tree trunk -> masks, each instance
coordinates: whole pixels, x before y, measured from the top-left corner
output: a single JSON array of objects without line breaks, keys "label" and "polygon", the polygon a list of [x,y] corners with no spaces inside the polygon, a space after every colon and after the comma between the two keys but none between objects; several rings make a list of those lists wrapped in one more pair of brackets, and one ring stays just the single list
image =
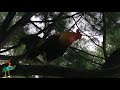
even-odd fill
[{"label": "tree trunk", "polygon": [[103,12],[103,51],[105,59],[106,62],[108,58],[106,48],[106,15],[105,14],[107,13]]}]

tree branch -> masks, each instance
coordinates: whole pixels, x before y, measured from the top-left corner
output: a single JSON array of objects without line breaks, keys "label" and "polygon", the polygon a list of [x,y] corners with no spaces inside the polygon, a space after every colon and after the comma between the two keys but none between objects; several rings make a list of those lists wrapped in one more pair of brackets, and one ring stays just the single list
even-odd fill
[{"label": "tree branch", "polygon": [[13,59],[19,57],[19,54],[18,56],[14,56],[4,55],[0,55],[0,60],[8,60],[12,58]]},{"label": "tree branch", "polygon": [[103,14],[103,51],[105,59],[106,62],[108,58],[106,48],[106,16],[104,11]]},{"label": "tree branch", "polygon": [[1,32],[7,33],[6,32],[6,31],[11,23],[16,13],[17,12],[9,12],[6,17],[4,21],[3,21],[1,26],[0,27],[0,32],[1,36],[3,33],[1,34]]},{"label": "tree branch", "polygon": [[5,52],[18,47],[21,45],[22,45],[22,43],[18,43],[18,44],[13,46],[1,51],[0,52],[1,53]]},{"label": "tree branch", "polygon": [[38,35],[44,31],[48,30],[47,31],[47,33],[46,31],[47,35],[46,33],[43,38],[44,38],[49,34],[48,33],[52,31],[52,29],[55,24],[64,13],[64,12],[60,13],[54,20],[54,22],[50,24],[42,30],[37,33],[37,35]]},{"label": "tree branch", "polygon": [[102,64],[101,64],[91,60],[92,59],[88,59],[84,57],[78,53],[73,49],[72,49],[78,56],[86,60],[91,62],[100,66],[104,65]]},{"label": "tree branch", "polygon": [[30,20],[30,24],[31,22],[34,26],[40,30],[43,30],[35,24],[34,23],[34,22]]},{"label": "tree branch", "polygon": [[[0,48],[2,48],[5,43],[9,40],[10,40],[10,39],[15,33],[20,31],[21,30],[21,26],[22,27],[28,23],[29,21],[30,23],[30,18],[36,13],[31,12],[27,12],[17,23],[10,27],[6,33],[7,34],[3,36],[0,41]],[[7,36],[7,37],[6,38],[6,36]]]},{"label": "tree branch", "polygon": [[[72,15],[68,16],[64,16],[57,19],[58,20],[67,19],[72,17],[78,14],[80,14],[80,12],[76,13]],[[49,20],[37,21],[32,21],[36,23],[41,23],[52,22],[56,21],[56,19],[52,19],[54,20]]]},{"label": "tree branch", "polygon": [[90,21],[89,21],[85,18],[84,18],[91,26],[92,28],[100,32],[100,30],[99,30],[94,26],[96,25],[91,24]]},{"label": "tree branch", "polygon": [[31,22],[38,23],[42,23],[49,22],[53,22],[55,20],[44,20],[40,21],[33,21]]},{"label": "tree branch", "polygon": [[16,13],[17,12],[9,12],[6,17],[4,21],[1,23],[0,28],[0,43],[3,42],[4,38],[4,37],[8,36],[5,34],[7,33],[7,29],[8,29]]},{"label": "tree branch", "polygon": [[[68,78],[101,78],[116,77],[114,76],[119,70],[120,72],[120,66],[116,68],[112,69],[100,70],[83,70],[72,68],[62,67],[50,65],[43,65],[45,66],[37,65],[16,65],[16,66],[15,70],[11,71],[11,74],[14,75],[30,76],[31,75],[43,75],[54,76]],[[1,66],[0,71],[1,72],[3,66]]]},{"label": "tree branch", "polygon": [[89,55],[95,57],[102,59],[106,59],[104,58],[99,56],[93,55],[84,51],[71,46],[70,48],[76,50],[77,50],[84,53]]},{"label": "tree branch", "polygon": [[71,30],[77,23],[82,17],[82,14],[81,14],[79,19],[76,21],[75,22],[70,28],[69,30]]},{"label": "tree branch", "polygon": [[[79,30],[87,36],[95,45],[101,48],[102,48],[102,47],[95,43],[93,39],[91,39],[91,37],[83,32],[78,26],[77,23],[75,23]],[[73,16],[73,20],[76,22],[74,18]]]}]

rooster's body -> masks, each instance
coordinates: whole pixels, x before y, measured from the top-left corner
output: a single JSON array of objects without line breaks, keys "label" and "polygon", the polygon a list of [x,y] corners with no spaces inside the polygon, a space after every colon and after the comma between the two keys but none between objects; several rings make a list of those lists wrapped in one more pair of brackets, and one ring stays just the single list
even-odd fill
[{"label": "rooster's body", "polygon": [[[39,55],[40,54],[44,56],[46,58],[47,62],[49,62],[55,59],[60,56],[61,56],[66,52],[67,48],[69,48],[73,42],[81,38],[82,35],[81,35],[79,31],[76,32],[78,33],[72,32],[63,32],[49,36],[44,42],[44,43],[41,44],[41,39],[39,39],[40,42],[39,43],[37,42],[33,45],[31,45],[35,47],[33,49],[32,47],[32,52],[29,52],[29,57],[33,58]],[[30,50],[30,47],[29,48]]]}]

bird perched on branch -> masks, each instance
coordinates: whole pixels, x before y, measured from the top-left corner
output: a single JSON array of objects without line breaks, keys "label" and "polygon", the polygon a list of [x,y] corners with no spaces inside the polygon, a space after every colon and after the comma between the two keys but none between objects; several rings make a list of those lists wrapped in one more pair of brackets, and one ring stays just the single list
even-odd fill
[{"label": "bird perched on branch", "polygon": [[80,30],[77,30],[76,34],[75,32],[67,32],[69,31],[59,33],[54,35],[50,36],[46,41],[40,48],[40,53],[45,56],[45,57],[47,61],[48,62],[49,62],[55,59],[60,56],[61,56],[66,52],[67,48],[69,48],[73,42],[79,39],[81,39],[82,34],[78,31]]},{"label": "bird perched on branch", "polygon": [[[61,56],[66,52],[67,48],[69,48],[73,42],[79,39],[81,39],[82,35],[79,31],[78,29],[75,34],[75,32],[67,32],[69,31],[59,33],[49,36],[46,40],[42,41],[42,39],[40,37],[36,36],[34,36],[34,39],[31,39],[31,44],[27,44],[26,42],[27,49],[26,47],[26,51],[28,58],[34,58],[40,55],[40,54],[43,55],[44,59],[46,59],[47,62],[49,62],[59,57],[60,56]],[[34,41],[34,45],[33,43]]]}]

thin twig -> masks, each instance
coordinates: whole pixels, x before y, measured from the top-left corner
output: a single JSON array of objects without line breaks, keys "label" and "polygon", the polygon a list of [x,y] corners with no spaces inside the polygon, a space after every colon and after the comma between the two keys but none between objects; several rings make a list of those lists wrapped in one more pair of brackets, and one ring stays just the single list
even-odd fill
[{"label": "thin twig", "polygon": [[81,52],[85,53],[91,56],[96,57],[102,59],[106,59],[104,58],[99,56],[93,55],[84,51],[77,48],[71,46],[70,48],[76,50],[80,51]]},{"label": "thin twig", "polygon": [[1,51],[0,52],[1,53],[11,50],[11,49],[19,47],[19,46],[23,44],[21,43],[18,44],[13,46]]},{"label": "thin twig", "polygon": [[40,23],[51,22],[55,21],[53,20],[43,20],[41,21],[33,21],[31,22]]},{"label": "thin twig", "polygon": [[40,30],[43,30],[35,24],[34,23],[34,22],[30,20],[31,24],[32,24],[37,28]]},{"label": "thin twig", "polygon": [[37,33],[37,35],[38,35],[44,31],[48,30],[47,31],[46,33],[48,34],[44,34],[46,35],[42,38],[45,38],[52,29],[55,24],[63,14],[65,12],[60,13],[56,18],[55,18],[53,23],[50,24],[45,28]]},{"label": "thin twig", "polygon": [[[79,30],[83,33],[89,38],[90,38],[91,41],[97,46],[101,48],[103,48],[101,46],[95,43],[93,39],[91,39],[91,37],[83,32],[78,26],[77,23],[75,23]],[[76,22],[74,18],[73,16],[73,20]]]},{"label": "thin twig", "polygon": [[[72,17],[78,14],[80,14],[78,13],[80,12],[76,13],[70,16],[65,16],[61,17],[58,19],[57,20],[67,19]],[[56,21],[56,19],[52,19],[54,20],[49,20],[37,21],[32,21],[38,23],[39,23],[52,22]]]},{"label": "thin twig", "polygon": [[67,30],[71,30],[77,23],[82,17],[82,13],[81,16],[71,27]]},{"label": "thin twig", "polygon": [[90,59],[88,59],[84,57],[78,53],[73,49],[72,49],[78,56],[86,60],[98,65],[102,66],[103,64],[98,63],[93,61]]},{"label": "thin twig", "polygon": [[92,24],[85,18],[84,18],[91,26],[92,28],[98,31],[101,31],[99,30]]}]

